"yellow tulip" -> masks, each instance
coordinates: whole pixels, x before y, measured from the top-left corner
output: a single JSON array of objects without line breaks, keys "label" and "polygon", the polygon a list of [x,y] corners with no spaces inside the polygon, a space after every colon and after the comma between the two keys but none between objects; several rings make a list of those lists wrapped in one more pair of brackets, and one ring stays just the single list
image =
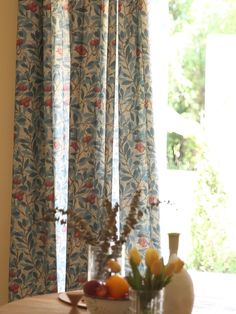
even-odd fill
[{"label": "yellow tulip", "polygon": [[110,259],[109,261],[108,259],[107,266],[107,267],[111,269],[112,272],[116,273],[120,272],[121,268],[117,261]]},{"label": "yellow tulip", "polygon": [[146,251],[145,258],[145,262],[148,267],[151,267],[152,263],[160,259],[159,254],[157,250],[153,248],[148,248]]},{"label": "yellow tulip", "polygon": [[180,272],[184,265],[184,263],[180,258],[176,258],[178,259],[174,262],[175,266],[175,273],[176,273]]},{"label": "yellow tulip", "polygon": [[174,274],[175,270],[175,264],[174,262],[170,262],[172,263],[168,263],[165,267],[165,270],[164,271],[167,277],[168,276],[172,276]]},{"label": "yellow tulip", "polygon": [[155,261],[151,264],[151,265],[150,269],[152,274],[156,275],[160,275],[163,271],[163,264],[161,260],[159,259]]},{"label": "yellow tulip", "polygon": [[129,258],[130,262],[132,259],[132,261],[135,265],[139,265],[141,261],[141,256],[138,251],[137,248],[133,247],[135,248],[130,249],[129,254]]}]

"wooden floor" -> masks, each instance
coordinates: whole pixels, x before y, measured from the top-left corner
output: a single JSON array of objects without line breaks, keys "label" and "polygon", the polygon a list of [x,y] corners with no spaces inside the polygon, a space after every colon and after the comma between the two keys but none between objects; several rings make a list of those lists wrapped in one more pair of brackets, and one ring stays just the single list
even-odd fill
[{"label": "wooden floor", "polygon": [[195,298],[193,314],[236,314],[236,274],[207,273],[189,271],[193,281],[194,286]]}]

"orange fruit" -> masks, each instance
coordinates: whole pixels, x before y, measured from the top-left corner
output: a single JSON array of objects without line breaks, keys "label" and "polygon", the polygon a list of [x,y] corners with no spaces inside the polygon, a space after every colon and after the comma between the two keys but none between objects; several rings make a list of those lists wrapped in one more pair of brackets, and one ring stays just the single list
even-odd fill
[{"label": "orange fruit", "polygon": [[106,285],[108,289],[108,293],[110,297],[117,298],[121,298],[123,297],[128,293],[129,287],[128,283],[125,278],[122,277],[118,275],[113,275],[108,278],[106,282]]}]

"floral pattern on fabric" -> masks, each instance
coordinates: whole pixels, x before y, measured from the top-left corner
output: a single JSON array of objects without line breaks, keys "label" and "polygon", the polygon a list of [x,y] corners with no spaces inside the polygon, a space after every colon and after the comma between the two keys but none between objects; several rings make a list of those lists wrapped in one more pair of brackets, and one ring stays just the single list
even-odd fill
[{"label": "floral pattern on fabric", "polygon": [[[29,295],[53,292],[57,289],[57,281],[63,286],[65,251],[67,259],[66,289],[78,288],[87,278],[87,243],[81,239],[81,235],[70,226],[70,216],[68,216],[68,227],[57,225],[57,236],[58,278],[56,271],[55,223],[44,220],[49,210],[56,207],[79,213],[88,222],[88,227],[96,235],[102,227],[106,213],[103,206],[104,197],[116,199],[121,205],[121,223],[125,219],[132,197],[137,189],[142,189],[142,209],[145,217],[130,237],[127,248],[134,244],[142,249],[152,245],[159,247],[159,216],[157,207],[148,208],[157,198],[157,182],[153,140],[151,90],[150,85],[148,51],[147,12],[146,0],[92,0],[88,1],[70,0],[24,0],[19,2],[17,53],[15,128],[11,237],[11,248],[9,282],[10,301]],[[115,157],[114,142],[114,135],[119,144],[119,153]],[[119,173],[113,169],[119,161]],[[114,193],[113,183],[117,189],[120,193]],[[119,84],[117,93],[117,78]]]},{"label": "floral pattern on fabric", "polygon": [[52,75],[51,16],[51,4],[49,0],[33,0],[28,1],[19,1],[17,49],[16,94],[15,116],[13,180],[10,261],[9,286],[9,299],[13,300],[30,295],[55,292],[57,288],[55,238],[55,228],[54,223],[45,220],[48,210],[54,208],[54,180],[53,155],[52,108],[52,102],[51,79]]},{"label": "floral pattern on fabric", "polygon": [[[102,0],[86,2],[71,1],[71,98],[70,131],[69,186],[69,209],[73,211],[80,211],[82,217],[88,221],[88,226],[95,234],[101,228],[105,213],[102,212],[102,201],[105,195],[111,199],[113,168],[112,154],[114,129],[114,106],[116,70],[116,64],[118,60],[119,72],[118,78],[119,88],[118,111],[119,137],[119,188],[119,200],[121,207],[121,223],[125,219],[132,197],[137,189],[143,189],[141,206],[144,213],[144,218],[130,237],[127,249],[132,245],[138,245],[143,251],[147,245],[159,247],[159,212],[156,206],[150,207],[149,201],[157,197],[157,179],[155,166],[154,135],[152,123],[151,83],[149,73],[147,18],[147,8],[146,1],[128,0],[124,1]],[[87,277],[87,244],[80,240],[81,235],[68,228],[67,270],[67,289],[75,288]],[[116,54],[117,43],[119,47],[119,54],[117,59]]]},{"label": "floral pattern on fabric", "polygon": [[144,214],[141,222],[136,226],[135,230],[130,236],[127,246],[127,250],[132,246],[136,246],[143,252],[147,246],[153,246],[159,248],[160,244],[159,233],[159,212],[157,206],[150,206],[157,197],[158,192],[157,183],[157,175],[155,163],[154,134],[152,116],[152,98],[149,62],[148,23],[148,9],[146,0],[126,0],[124,1],[119,1],[119,87],[119,153],[120,199],[121,223],[126,215],[126,214],[133,195],[137,189],[142,189],[142,196],[141,207]]},{"label": "floral pattern on fabric", "polygon": [[[88,226],[95,235],[102,226],[102,222],[105,214],[102,209],[104,196],[111,197],[112,167],[112,149],[114,125],[115,66],[116,48],[116,0],[104,0],[78,1],[72,0],[70,4],[71,36],[71,97],[70,130],[69,177],[69,210],[80,211],[81,217],[88,221]],[[87,278],[87,244],[80,239],[80,235],[76,233],[74,229],[69,227],[70,222],[68,217],[67,264],[67,289],[75,288]]]}]

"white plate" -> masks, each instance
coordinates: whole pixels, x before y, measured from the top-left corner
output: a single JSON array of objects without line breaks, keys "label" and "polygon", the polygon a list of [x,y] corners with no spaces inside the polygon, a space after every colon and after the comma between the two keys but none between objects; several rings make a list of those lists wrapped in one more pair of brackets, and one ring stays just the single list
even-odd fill
[{"label": "white plate", "polygon": [[[71,304],[71,302],[66,293],[67,292],[62,292],[58,294],[58,298],[62,301],[66,303]],[[78,307],[87,308],[87,307],[84,296],[83,296],[80,301],[79,301],[77,305]],[[82,291],[81,289],[80,291]]]}]

